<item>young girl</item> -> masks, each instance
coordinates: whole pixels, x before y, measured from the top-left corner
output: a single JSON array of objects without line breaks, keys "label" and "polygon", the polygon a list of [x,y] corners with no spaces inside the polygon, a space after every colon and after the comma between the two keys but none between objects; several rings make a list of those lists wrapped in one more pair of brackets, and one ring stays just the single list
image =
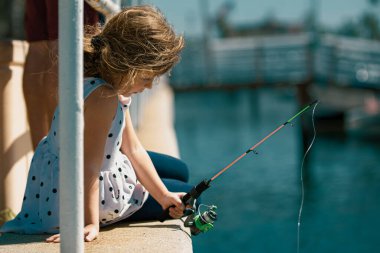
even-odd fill
[{"label": "young girl", "polygon": [[[155,153],[147,153],[137,138],[132,125],[129,110],[132,95],[151,88],[156,78],[170,70],[178,61],[184,42],[182,37],[176,35],[161,13],[153,7],[142,6],[126,8],[107,22],[102,30],[95,28],[84,37],[84,95],[85,99],[84,112],[85,129],[84,134],[84,204],[85,221],[84,236],[86,241],[93,241],[98,235],[100,226],[114,223],[123,220],[157,219],[165,208],[170,207],[170,216],[174,218],[182,217],[184,208],[180,197],[192,187],[187,184],[188,174],[186,166],[177,159]],[[30,169],[21,212],[11,221],[5,223],[0,232],[35,233],[59,233],[59,182],[59,169],[59,107],[54,114],[49,134],[41,140],[35,152]],[[59,234],[55,234],[47,239],[48,242],[60,242]],[[160,176],[165,177],[161,181]]]}]

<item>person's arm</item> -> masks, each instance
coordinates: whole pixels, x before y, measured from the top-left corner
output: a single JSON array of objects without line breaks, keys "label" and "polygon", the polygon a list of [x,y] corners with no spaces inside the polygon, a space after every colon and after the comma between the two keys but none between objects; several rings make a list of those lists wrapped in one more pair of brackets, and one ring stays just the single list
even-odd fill
[{"label": "person's arm", "polygon": [[102,3],[98,0],[85,0],[91,7],[105,16],[106,16],[107,19],[111,18],[114,14],[120,12],[120,8],[117,4],[112,1],[108,1],[106,5]]},{"label": "person's arm", "polygon": [[84,192],[85,234],[85,241],[91,241],[97,237],[99,229],[99,174],[104,156],[104,151],[105,145],[113,119],[117,109],[117,97],[106,94],[110,91],[102,87],[94,91],[92,95],[87,98],[84,115],[85,124],[84,139]]},{"label": "person's arm", "polygon": [[181,198],[185,193],[170,193],[158,175],[156,170],[149,156],[137,137],[132,124],[129,111],[127,110],[125,117],[125,127],[123,131],[121,150],[130,160],[136,173],[138,179],[144,186],[152,196],[162,207],[164,209],[174,205],[176,208],[170,208],[169,213],[173,218],[180,218],[183,214],[184,207],[182,206]]},{"label": "person's arm", "polygon": [[[84,221],[85,225],[84,232],[84,241],[91,241],[96,239],[99,233],[99,174],[104,155],[104,149],[109,130],[117,107],[117,99],[115,96],[111,97],[108,90],[102,87],[94,91],[86,100],[84,112],[84,174]],[[59,242],[60,238],[59,234],[48,238],[46,242]]]}]

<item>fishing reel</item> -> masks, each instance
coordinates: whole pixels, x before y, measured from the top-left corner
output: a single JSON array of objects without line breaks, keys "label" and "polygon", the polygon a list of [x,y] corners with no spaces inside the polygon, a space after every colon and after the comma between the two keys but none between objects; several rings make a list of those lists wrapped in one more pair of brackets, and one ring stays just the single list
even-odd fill
[{"label": "fishing reel", "polygon": [[[185,227],[189,227],[192,235],[198,235],[198,234],[207,232],[214,227],[214,223],[217,219],[217,215],[216,211],[217,207],[214,205],[209,206],[207,205],[201,204],[197,209],[197,211],[195,207],[190,210],[192,210],[192,214],[188,215],[185,221],[184,220],[184,225]],[[201,207],[207,207],[207,210],[201,212]]]}]

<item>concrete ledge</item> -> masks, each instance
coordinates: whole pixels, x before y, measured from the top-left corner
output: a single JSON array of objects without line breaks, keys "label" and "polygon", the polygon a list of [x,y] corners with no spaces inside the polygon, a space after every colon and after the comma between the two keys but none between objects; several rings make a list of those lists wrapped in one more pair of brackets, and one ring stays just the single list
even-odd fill
[{"label": "concrete ledge", "polygon": [[[163,223],[157,222],[121,223],[107,227],[101,230],[100,238],[90,243],[85,243],[85,252],[120,253],[128,252],[163,253],[171,252],[182,253],[187,253],[192,252],[192,245],[191,238],[187,230],[183,227],[183,223],[178,220],[170,220]],[[0,252],[15,253],[23,252],[24,253],[52,253],[59,252],[60,248],[60,244],[45,243],[44,241],[47,235],[23,235],[6,233],[0,237]]]}]

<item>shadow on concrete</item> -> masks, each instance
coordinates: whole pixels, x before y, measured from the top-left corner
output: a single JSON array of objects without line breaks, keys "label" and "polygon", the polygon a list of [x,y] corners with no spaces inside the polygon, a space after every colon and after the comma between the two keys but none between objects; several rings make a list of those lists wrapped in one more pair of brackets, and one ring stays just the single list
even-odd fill
[{"label": "shadow on concrete", "polygon": [[41,234],[35,235],[29,235],[10,233],[2,233],[4,234],[0,235],[0,245],[9,245],[16,244],[35,243],[39,243],[44,242],[48,235]]},{"label": "shadow on concrete", "polygon": [[172,224],[167,224],[163,223],[158,225],[156,224],[152,224],[152,222],[151,221],[143,222],[125,222],[121,221],[111,225],[104,227],[101,228],[101,231],[110,231],[116,228],[136,227],[149,228],[171,228],[175,230],[181,230],[181,226],[180,225]]}]

